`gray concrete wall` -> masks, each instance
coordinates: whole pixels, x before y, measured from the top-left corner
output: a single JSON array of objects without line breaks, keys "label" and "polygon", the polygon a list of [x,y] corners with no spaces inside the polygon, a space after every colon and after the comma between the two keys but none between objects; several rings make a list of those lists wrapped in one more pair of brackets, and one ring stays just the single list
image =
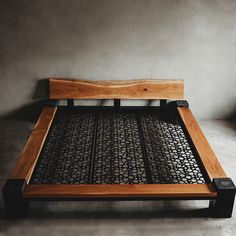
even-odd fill
[{"label": "gray concrete wall", "polygon": [[198,0],[165,0],[161,1],[153,0],[108,0],[81,1],[75,0],[49,0],[45,1],[35,0],[0,0],[0,115],[4,116],[10,113],[23,108],[45,95],[44,86],[40,86],[39,80],[52,76],[69,77],[79,77],[85,79],[122,79],[167,78],[185,79],[186,97],[189,101],[194,112],[199,118],[208,119],[227,118],[235,111],[236,99],[236,1],[224,0]]}]

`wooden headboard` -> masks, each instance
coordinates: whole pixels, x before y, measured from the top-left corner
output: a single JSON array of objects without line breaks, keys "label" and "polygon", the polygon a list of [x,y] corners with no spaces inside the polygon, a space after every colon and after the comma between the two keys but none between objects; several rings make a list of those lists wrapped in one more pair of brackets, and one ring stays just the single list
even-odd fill
[{"label": "wooden headboard", "polygon": [[56,78],[49,78],[50,94],[50,98],[53,99],[183,99],[184,93],[184,84],[183,80],[122,80],[100,81],[74,79]]}]

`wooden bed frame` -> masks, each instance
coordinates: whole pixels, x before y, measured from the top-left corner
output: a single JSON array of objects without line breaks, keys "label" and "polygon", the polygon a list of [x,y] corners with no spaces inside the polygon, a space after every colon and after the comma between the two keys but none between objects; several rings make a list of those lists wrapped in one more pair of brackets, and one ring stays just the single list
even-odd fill
[{"label": "wooden bed frame", "polygon": [[[180,80],[145,80],[123,81],[91,81],[51,78],[49,81],[51,101],[62,99],[67,99],[68,106],[74,106],[74,99],[114,99],[114,109],[119,109],[120,105],[120,99],[155,99],[160,100],[160,106],[164,109],[170,105],[176,109],[188,135],[199,157],[205,173],[209,179],[209,183],[205,184],[123,184],[125,185],[114,184],[31,184],[30,180],[51,125],[57,110],[57,106],[48,106],[44,107],[41,114],[23,151],[10,177],[6,182],[3,191],[7,218],[16,218],[26,216],[29,201],[38,200],[146,200],[153,199],[158,200],[167,199],[171,200],[186,199],[195,200],[197,199],[210,200],[210,208],[213,217],[231,217],[234,201],[235,191],[235,187],[231,179],[227,177],[218,160],[188,106],[187,102],[183,100],[184,92],[184,83]],[[171,102],[167,104],[167,100],[176,100]]]}]

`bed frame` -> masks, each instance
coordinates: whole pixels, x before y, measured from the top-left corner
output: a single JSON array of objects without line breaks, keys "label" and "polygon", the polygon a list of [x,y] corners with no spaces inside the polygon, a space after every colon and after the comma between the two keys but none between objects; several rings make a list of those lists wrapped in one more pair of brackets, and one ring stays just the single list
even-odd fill
[{"label": "bed frame", "polygon": [[[51,78],[49,82],[50,92],[50,104],[44,107],[28,141],[10,177],[6,182],[3,189],[3,195],[7,218],[20,218],[26,216],[30,201],[63,200],[210,200],[210,207],[211,217],[231,217],[235,194],[235,186],[231,179],[227,177],[218,160],[189,108],[187,101],[183,100],[184,90],[184,83],[180,80],[145,80],[123,81],[91,81]],[[114,99],[114,106],[110,107],[74,106],[74,99]],[[119,99],[133,99],[160,100],[160,106],[132,107],[122,107]],[[67,106],[59,106],[57,101],[62,99],[67,100]]]}]

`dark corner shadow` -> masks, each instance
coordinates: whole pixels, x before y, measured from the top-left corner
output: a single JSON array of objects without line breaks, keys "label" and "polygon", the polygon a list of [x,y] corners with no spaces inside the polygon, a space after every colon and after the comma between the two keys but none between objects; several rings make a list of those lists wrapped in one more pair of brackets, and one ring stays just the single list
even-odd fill
[{"label": "dark corner shadow", "polygon": [[39,79],[36,84],[35,88],[32,95],[33,102],[26,104],[21,107],[2,116],[0,117],[3,119],[20,120],[36,122],[39,116],[42,109],[48,101],[49,93],[49,86],[48,79]]},{"label": "dark corner shadow", "polygon": [[229,122],[229,124],[228,124],[230,128],[236,132],[236,103],[234,107],[229,114],[227,116],[223,117],[224,119],[225,120]]},{"label": "dark corner shadow", "polygon": [[229,115],[225,117],[225,119],[233,122],[236,122],[236,104],[235,107],[230,114],[227,114]]},{"label": "dark corner shadow", "polygon": [[173,208],[175,209],[167,209],[152,211],[140,211],[136,210],[131,212],[131,211],[127,212],[127,211],[123,212],[111,210],[99,211],[89,211],[91,212],[85,211],[58,211],[53,212],[46,209],[34,209],[29,213],[28,218],[35,219],[73,219],[94,219],[98,220],[111,219],[134,219],[165,218],[196,218],[211,217],[210,212],[208,208],[197,209],[191,210]]},{"label": "dark corner shadow", "polygon": [[41,101],[33,102],[31,103],[23,106],[3,116],[1,116],[2,119],[19,120],[25,121],[36,122],[45,103],[47,102],[44,100],[39,100]]}]

